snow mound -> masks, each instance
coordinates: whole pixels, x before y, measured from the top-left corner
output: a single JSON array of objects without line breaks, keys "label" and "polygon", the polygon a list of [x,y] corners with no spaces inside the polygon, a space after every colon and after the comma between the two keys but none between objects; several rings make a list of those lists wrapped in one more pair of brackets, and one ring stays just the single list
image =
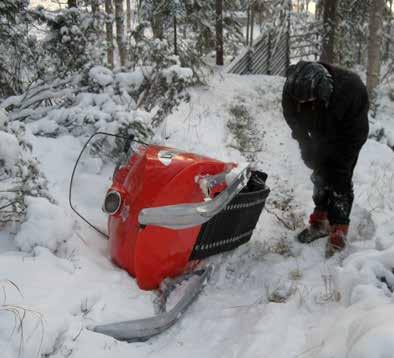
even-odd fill
[{"label": "snow mound", "polygon": [[392,358],[394,350],[394,327],[392,323],[394,318],[394,308],[391,302],[380,300],[376,300],[367,304],[358,304],[346,310],[342,310],[339,314],[331,318],[332,324],[327,330],[319,352],[314,351],[313,353],[302,355],[309,358],[367,358]]},{"label": "snow mound", "polygon": [[8,119],[8,117],[6,111],[4,109],[0,108],[0,128],[1,130],[4,129],[6,123]]},{"label": "snow mound", "polygon": [[383,251],[371,250],[367,250],[361,251],[350,256],[344,261],[343,268],[338,268],[337,273],[337,284],[342,294],[342,297],[345,304],[354,304],[366,297],[359,294],[358,286],[371,285],[381,290],[386,296],[391,296],[394,289],[394,247],[391,248]]},{"label": "snow mound", "polygon": [[145,77],[144,73],[142,68],[137,68],[134,72],[130,72],[126,73],[127,72],[117,73],[115,76],[116,81],[119,85],[120,88],[125,88],[129,87],[134,89],[135,90],[136,90],[141,87],[144,81]]},{"label": "snow mound", "polygon": [[89,75],[90,79],[96,82],[102,86],[103,87],[105,87],[109,85],[113,82],[113,75],[112,71],[105,67],[101,66],[96,66],[91,69],[90,68]]},{"label": "snow mound", "polygon": [[15,238],[18,248],[26,252],[31,252],[35,247],[39,246],[47,248],[52,252],[56,252],[62,244],[66,242],[72,235],[72,221],[62,208],[50,203],[47,199],[38,197],[28,197],[26,200],[28,207],[26,220],[21,226],[21,228]]},{"label": "snow mound", "polygon": [[374,250],[363,250],[350,255],[343,263],[343,267],[336,267],[335,280],[336,289],[340,292],[341,301],[344,305],[334,317],[323,319],[320,331],[320,338],[310,345],[322,346],[319,352],[306,357],[331,358],[377,358],[394,357],[394,327],[392,323],[394,318],[393,298],[394,282],[394,247],[382,251]]},{"label": "snow mound", "polygon": [[347,358],[388,358],[394,356],[394,327],[392,323],[394,319],[394,307],[391,305],[385,305],[382,307],[375,307],[372,309],[363,311],[359,317],[353,321],[351,326],[347,344],[348,348]]},{"label": "snow mound", "polygon": [[171,66],[167,69],[163,70],[163,74],[166,78],[168,84],[173,82],[175,77],[185,80],[185,81],[192,80],[193,76],[193,71],[189,68],[185,68],[178,65],[175,65]]},{"label": "snow mound", "polygon": [[[18,141],[16,137],[12,134],[0,131],[0,162],[2,160],[6,167],[12,169],[15,165],[18,159],[20,150]],[[0,120],[1,122],[1,117]]]}]

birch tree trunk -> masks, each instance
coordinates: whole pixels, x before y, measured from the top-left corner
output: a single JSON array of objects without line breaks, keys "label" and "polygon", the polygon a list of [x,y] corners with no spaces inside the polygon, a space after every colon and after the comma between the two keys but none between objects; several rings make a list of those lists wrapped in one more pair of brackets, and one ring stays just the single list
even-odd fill
[{"label": "birch tree trunk", "polygon": [[334,59],[334,46],[335,42],[336,22],[336,12],[338,0],[319,0],[323,2],[323,14],[324,34],[322,44],[322,50],[320,58],[320,61],[330,63],[332,63]]},{"label": "birch tree trunk", "polygon": [[115,13],[116,35],[116,39],[118,47],[120,63],[121,66],[125,66],[126,62],[126,47],[125,34],[124,17],[123,0],[115,0]]},{"label": "birch tree trunk", "polygon": [[131,0],[126,0],[126,34],[130,32],[131,30]]},{"label": "birch tree trunk", "polygon": [[106,27],[106,31],[107,53],[107,58],[108,66],[112,69],[114,66],[114,55],[113,34],[113,7],[112,0],[105,0],[105,7],[106,17],[105,21]]},{"label": "birch tree trunk", "polygon": [[390,49],[392,40],[391,36],[392,28],[393,12],[393,0],[389,0],[389,10],[388,23],[387,32],[386,49],[385,58],[386,60],[390,58]]},{"label": "birch tree trunk", "polygon": [[223,0],[216,0],[216,65],[222,66],[224,64],[223,33]]},{"label": "birch tree trunk", "polygon": [[371,0],[370,4],[369,13],[369,26],[368,49],[367,83],[368,92],[372,100],[376,99],[375,98],[375,90],[379,83],[380,79],[381,51],[382,40],[383,34],[383,13],[385,6],[385,0]]}]

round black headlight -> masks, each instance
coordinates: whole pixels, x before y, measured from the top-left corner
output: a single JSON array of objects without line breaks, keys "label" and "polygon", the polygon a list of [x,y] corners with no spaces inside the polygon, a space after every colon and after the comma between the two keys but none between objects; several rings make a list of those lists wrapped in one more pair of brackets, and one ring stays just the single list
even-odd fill
[{"label": "round black headlight", "polygon": [[104,201],[103,208],[104,212],[111,215],[111,214],[115,214],[119,209],[121,205],[121,196],[118,192],[114,191],[109,191],[106,196]]}]

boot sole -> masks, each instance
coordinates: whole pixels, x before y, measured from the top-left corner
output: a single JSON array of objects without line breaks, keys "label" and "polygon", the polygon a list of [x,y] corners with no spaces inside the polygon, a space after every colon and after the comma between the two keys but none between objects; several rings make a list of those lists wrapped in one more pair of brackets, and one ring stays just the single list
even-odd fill
[{"label": "boot sole", "polygon": [[313,234],[312,234],[308,237],[303,237],[303,233],[304,233],[306,229],[300,233],[296,236],[297,241],[303,244],[309,244],[320,239],[328,236],[330,234],[327,232],[317,232]]}]

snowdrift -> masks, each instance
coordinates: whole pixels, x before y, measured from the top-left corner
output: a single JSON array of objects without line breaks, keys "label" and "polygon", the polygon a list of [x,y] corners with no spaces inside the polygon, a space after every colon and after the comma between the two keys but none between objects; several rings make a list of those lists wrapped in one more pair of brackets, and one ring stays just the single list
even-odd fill
[{"label": "snowdrift", "polygon": [[[363,150],[354,177],[356,194],[349,248],[345,255],[324,260],[324,238],[311,246],[303,246],[294,241],[295,232],[300,229],[312,208],[310,174],[301,161],[298,149],[282,117],[280,101],[283,79],[278,77],[225,75],[215,77],[207,88],[192,90],[190,103],[183,104],[161,124],[152,140],[156,143],[199,153],[227,161],[250,161],[268,173],[272,192],[251,242],[233,252],[214,257],[210,260],[215,266],[210,283],[182,320],[166,333],[145,343],[127,344],[85,329],[98,322],[109,322],[150,316],[154,294],[139,290],[134,280],[110,261],[107,250],[107,243],[70,213],[67,202],[68,182],[74,162],[81,148],[83,139],[66,134],[55,139],[35,136],[36,126],[26,128],[34,153],[41,162],[40,167],[48,179],[48,189],[58,204],[45,204],[39,199],[29,199],[27,218],[14,239],[2,231],[0,250],[0,278],[5,293],[0,302],[0,349],[4,358],[35,358],[39,352],[49,357],[128,357],[132,356],[189,357],[352,357],[392,357],[394,344],[392,299],[394,255],[393,246],[394,153],[385,145],[369,141]],[[103,71],[92,74],[101,82],[110,80]],[[100,171],[91,171],[92,179],[100,175]]]}]

